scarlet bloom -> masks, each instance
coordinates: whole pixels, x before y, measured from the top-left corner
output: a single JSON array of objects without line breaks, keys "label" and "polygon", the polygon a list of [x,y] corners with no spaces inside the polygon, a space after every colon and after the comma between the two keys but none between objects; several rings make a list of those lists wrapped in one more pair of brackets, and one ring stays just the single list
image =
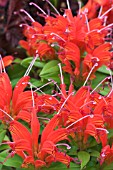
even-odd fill
[{"label": "scarlet bloom", "polygon": [[3,58],[4,67],[5,67],[9,66],[12,62],[14,58],[12,57],[14,56],[9,55],[4,57]]},{"label": "scarlet bloom", "polygon": [[40,130],[40,124],[37,118],[36,114],[36,110],[33,108],[31,115],[31,132],[29,132],[27,128],[23,125],[15,120],[10,123],[9,131],[11,132],[13,141],[8,143],[12,149],[17,154],[22,157],[23,161],[22,167],[26,167],[30,164],[34,165],[35,167],[39,168],[43,166],[47,166],[54,162],[58,161],[63,163],[67,166],[69,166],[70,161],[70,157],[59,150],[57,146],[57,143],[63,140],[68,140],[67,135],[68,137],[68,130],[64,128],[55,129],[59,122],[59,119],[57,115],[52,118],[43,131],[41,137],[41,142],[38,142],[39,138]]},{"label": "scarlet bloom", "polygon": [[14,118],[18,118],[17,117],[27,121],[30,121],[30,110],[32,107],[32,96],[31,91],[24,91],[30,78],[29,76],[22,77],[19,81],[14,89],[14,91],[12,91],[12,88],[9,77],[8,77],[7,73],[0,73],[0,98],[2,99],[0,103],[0,119],[3,120],[8,119],[8,117],[3,113],[5,112],[10,115]]},{"label": "scarlet bloom", "polygon": [[102,148],[100,156],[100,160],[98,161],[100,161],[100,165],[104,164],[102,163],[109,164],[113,162],[113,146],[112,144],[111,149],[109,145],[106,145],[106,146]]},{"label": "scarlet bloom", "polygon": [[94,76],[95,71],[103,65],[109,66],[112,55],[109,50],[111,49],[111,45],[110,43],[107,43],[103,44],[96,48],[90,53],[87,54],[83,62],[83,76],[89,75],[88,74],[91,69],[93,69],[92,72],[91,78],[95,77]]}]

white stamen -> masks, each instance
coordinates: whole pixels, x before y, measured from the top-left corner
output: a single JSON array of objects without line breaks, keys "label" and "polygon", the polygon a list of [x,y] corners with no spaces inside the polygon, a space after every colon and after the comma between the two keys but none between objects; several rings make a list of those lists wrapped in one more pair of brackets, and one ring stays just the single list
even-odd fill
[{"label": "white stamen", "polygon": [[37,89],[33,92],[37,92],[36,91],[41,89],[46,86],[54,82],[51,82],[53,81],[49,82],[45,84],[38,88],[35,88]]},{"label": "white stamen", "polygon": [[89,102],[88,102],[81,106],[80,109],[81,109],[85,106],[91,103],[93,104],[97,104],[96,103],[95,101],[91,101]]},{"label": "white stamen", "polygon": [[2,59],[1,61],[2,57],[0,54],[0,73],[2,73]]},{"label": "white stamen", "polygon": [[13,121],[14,119],[6,112],[0,108],[0,112],[1,111],[6,115]]},{"label": "white stamen", "polygon": [[103,28],[97,31],[100,32],[112,26],[113,26],[113,22],[112,24],[110,24]]},{"label": "white stamen", "polygon": [[86,19],[86,21],[88,32],[90,32],[89,21],[88,23],[88,18],[86,14],[87,11],[88,13],[88,9],[86,7],[83,13]]},{"label": "white stamen", "polygon": [[69,0],[66,0],[68,9],[72,9],[70,7]]},{"label": "white stamen", "polygon": [[107,10],[104,14],[99,17],[100,18],[102,18],[113,9],[113,5],[111,8]]},{"label": "white stamen", "polygon": [[75,93],[73,91],[72,94],[71,92],[65,100],[60,109],[57,113],[58,114],[59,114],[66,103],[67,101],[71,96],[72,95]]},{"label": "white stamen", "polygon": [[95,63],[95,64],[90,71],[85,81],[83,86],[85,86],[91,74],[94,69],[94,68],[98,66],[98,63]]},{"label": "white stamen", "polygon": [[35,108],[35,103],[34,96],[32,88],[32,84],[30,83],[31,92],[32,96],[33,108]]},{"label": "white stamen", "polygon": [[36,4],[32,2],[30,2],[29,5],[33,5],[38,9],[45,15],[47,16],[47,15],[43,9],[42,9]]},{"label": "white stamen", "polygon": [[106,26],[108,16],[106,16],[105,15],[104,20],[103,26]]},{"label": "white stamen", "polygon": [[53,80],[51,81],[55,84],[53,85],[57,85],[56,86],[64,98],[65,100],[65,97],[57,83],[58,82],[53,81],[55,80],[49,79],[47,80],[49,81]]},{"label": "white stamen", "polygon": [[[28,28],[28,24],[20,24],[19,27],[27,26]],[[29,27],[30,27],[30,26],[29,25]]]},{"label": "white stamen", "polygon": [[68,150],[71,149],[71,146],[67,145],[69,144],[62,143],[61,144],[57,144],[54,146],[66,146]]},{"label": "white stamen", "polygon": [[66,42],[62,37],[55,33],[51,33],[50,35],[54,35],[61,39],[62,41]]},{"label": "white stamen", "polygon": [[103,128],[97,128],[95,129],[105,131],[108,135],[109,131]]},{"label": "white stamen", "polygon": [[107,77],[105,78],[94,88],[90,94],[91,94],[103,83],[106,79],[110,79],[112,77]]},{"label": "white stamen", "polygon": [[51,120],[49,118],[41,117],[38,116],[39,119],[41,119],[49,121]]},{"label": "white stamen", "polygon": [[62,72],[61,63],[58,64],[60,70],[61,80],[61,84],[64,84],[64,80]]},{"label": "white stamen", "polygon": [[35,62],[39,56],[37,53],[36,57],[34,57],[29,66],[24,75],[24,77],[29,75],[30,72]]},{"label": "white stamen", "polygon": [[25,82],[21,83],[24,84],[33,85],[31,86],[35,88],[38,89],[33,92],[38,91],[39,91],[43,94],[45,95],[45,93],[38,88],[36,86],[29,82]]},{"label": "white stamen", "polygon": [[103,9],[103,6],[101,6],[99,12],[98,17],[100,17]]},{"label": "white stamen", "polygon": [[81,5],[81,1],[78,1],[79,8],[78,13],[78,15],[80,15],[81,7],[82,3]]},{"label": "white stamen", "polygon": [[20,9],[20,12],[22,12],[26,14],[30,19],[32,22],[36,22],[35,21],[28,12],[23,9]]},{"label": "white stamen", "polygon": [[60,14],[53,4],[48,0],[44,0],[49,3],[54,10],[55,10],[58,15],[60,15]]},{"label": "white stamen", "polygon": [[93,115],[87,115],[83,117],[74,122],[65,128],[67,129],[74,125],[80,121],[88,117],[93,118],[95,116]]}]

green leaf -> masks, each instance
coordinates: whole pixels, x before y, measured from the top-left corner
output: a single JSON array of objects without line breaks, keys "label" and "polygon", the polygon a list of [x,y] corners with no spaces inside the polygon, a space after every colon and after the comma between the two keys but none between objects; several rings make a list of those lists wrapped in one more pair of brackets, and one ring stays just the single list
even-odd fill
[{"label": "green leaf", "polygon": [[101,154],[97,151],[95,150],[91,150],[93,151],[90,153],[90,156],[97,157],[97,159],[100,155]]},{"label": "green leaf", "polygon": [[46,63],[44,67],[40,73],[40,77],[41,77],[45,78],[49,76],[56,75],[58,76],[59,70],[58,63],[60,62],[57,60],[51,60],[53,61],[49,61],[47,64]]},{"label": "green leaf", "polygon": [[6,134],[6,130],[3,130],[0,134],[0,144],[2,142]]},{"label": "green leaf", "polygon": [[90,154],[89,153],[84,151],[80,151],[79,153],[78,151],[78,157],[81,162],[81,169],[85,168],[84,167],[84,165],[85,167],[88,162],[89,162],[90,158]]},{"label": "green leaf", "polygon": [[[27,68],[32,61],[33,59],[33,57],[28,57],[30,58],[26,58],[21,61],[21,65]],[[41,61],[39,60],[41,59],[37,59],[34,64],[34,66],[38,67],[39,68],[43,68],[45,64],[45,62]]]},{"label": "green leaf", "polygon": [[14,79],[20,78],[25,74],[26,68],[25,68],[19,64],[14,64],[13,67],[9,67],[8,72],[8,74],[11,80]]},{"label": "green leaf", "polygon": [[20,64],[22,60],[20,58],[16,58],[13,62],[14,63],[19,63]]},{"label": "green leaf", "polygon": [[1,152],[0,155],[0,161],[5,163],[3,164],[6,166],[8,166],[17,168],[21,167],[22,161],[21,157],[20,157],[17,155],[13,156],[15,157],[9,158],[8,158],[6,162],[3,161],[7,158],[8,154],[6,149],[5,151]]},{"label": "green leaf", "polygon": [[[97,70],[97,71],[102,73],[110,75],[110,72],[105,68],[108,68],[104,65]],[[111,72],[113,76],[113,72],[111,70]]]}]

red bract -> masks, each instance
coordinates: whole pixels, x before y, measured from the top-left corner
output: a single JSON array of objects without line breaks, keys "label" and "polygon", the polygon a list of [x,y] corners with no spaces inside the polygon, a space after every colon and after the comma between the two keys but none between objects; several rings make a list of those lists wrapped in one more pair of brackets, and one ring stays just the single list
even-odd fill
[{"label": "red bract", "polygon": [[[36,22],[32,22],[32,26],[29,26],[25,25],[24,28],[24,35],[26,36],[27,40],[27,41],[22,40],[21,42],[20,40],[20,45],[24,48],[25,48],[29,55],[35,56],[38,51],[40,59],[50,59],[50,60],[59,58],[58,59],[64,64],[63,70],[74,76],[75,76],[78,81],[81,80],[85,79],[87,77],[87,73],[90,71],[94,64],[91,62],[93,62],[95,58],[97,58],[102,61],[98,62],[98,67],[96,67],[93,71],[93,73],[99,68],[103,65],[105,65],[111,62],[111,52],[109,52],[110,48],[110,47],[107,50],[103,48],[105,48],[107,44],[107,46],[111,46],[109,43],[105,43],[105,38],[109,32],[109,29],[111,29],[112,25],[105,26],[104,22],[103,17],[99,17],[94,19],[90,21],[88,21],[87,16],[87,11],[85,10],[81,12],[79,11],[78,15],[73,17],[71,10],[67,9],[66,9],[63,16],[59,15],[56,15],[56,17],[49,16],[45,16],[45,25],[43,26]],[[90,78],[94,78],[93,74]],[[105,52],[105,56],[103,56],[104,51]]]},{"label": "red bract", "polygon": [[31,132],[29,132],[27,128],[23,125],[15,120],[10,123],[9,131],[11,132],[13,140],[13,142],[9,142],[9,144],[13,151],[23,158],[23,162],[22,167],[27,167],[28,164],[32,164],[36,167],[38,168],[44,166],[46,166],[54,162],[58,161],[63,163],[67,165],[65,166],[69,166],[70,161],[70,157],[62,152],[61,153],[57,147],[57,143],[63,140],[68,140],[67,135],[68,137],[68,130],[61,128],[55,130],[56,126],[57,127],[59,121],[57,115],[52,118],[43,131],[41,137],[41,142],[38,142],[38,140],[40,132],[40,125],[36,115],[36,110],[33,108],[31,115]]},{"label": "red bract", "polygon": [[83,62],[83,76],[84,76],[88,75],[89,71],[93,68],[92,73],[92,77],[94,72],[95,74],[95,71],[103,65],[109,66],[110,64],[110,62],[112,55],[109,51],[111,49],[111,45],[110,43],[106,43],[104,44],[103,44],[93,50],[92,49],[92,53],[87,54]]},{"label": "red bract", "polygon": [[[0,76],[0,96],[2,100],[0,104],[0,109],[3,109],[1,110],[0,111],[0,119],[5,120],[7,120],[8,117],[3,113],[4,111],[6,112],[14,118],[18,115],[19,117],[20,118],[28,121],[28,115],[30,114],[29,111],[31,110],[32,106],[32,98],[31,91],[27,91],[23,92],[26,87],[28,82],[30,78],[29,76],[24,76],[26,77],[21,78],[14,89],[14,91],[12,91],[12,89],[9,77],[8,77],[7,73],[1,73]],[[23,117],[22,115],[22,109],[24,113]],[[25,117],[25,113],[27,117],[26,119]],[[21,116],[19,115],[20,113],[21,115]]]},{"label": "red bract", "polygon": [[109,145],[106,145],[101,151],[100,157],[100,161],[99,159],[101,165],[104,163],[109,164],[113,162],[113,145],[112,145],[111,149]]}]

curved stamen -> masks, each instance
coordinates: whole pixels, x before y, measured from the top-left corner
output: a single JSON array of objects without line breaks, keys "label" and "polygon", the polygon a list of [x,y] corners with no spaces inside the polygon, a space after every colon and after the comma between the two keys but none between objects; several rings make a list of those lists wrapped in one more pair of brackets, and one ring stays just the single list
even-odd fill
[{"label": "curved stamen", "polygon": [[66,147],[68,150],[71,149],[71,145],[70,147],[69,145],[65,143],[61,143],[59,144],[54,145],[57,146],[66,146]]},{"label": "curved stamen", "polygon": [[93,118],[95,116],[93,115],[87,115],[83,117],[74,122],[65,128],[67,129],[74,125],[80,121],[88,117]]},{"label": "curved stamen", "polygon": [[93,91],[89,94],[92,94],[102,83],[108,79],[112,78],[110,76],[105,78],[92,90]]},{"label": "curved stamen", "polygon": [[66,42],[62,37],[55,33],[51,33],[50,35],[54,35],[61,39],[62,41]]},{"label": "curved stamen", "polygon": [[113,9],[113,5],[111,8],[107,10],[104,14],[99,17],[100,18],[102,18]]},{"label": "curved stamen", "polygon": [[53,9],[55,10],[58,15],[60,15],[60,14],[56,8],[54,6],[49,0],[45,0],[46,2],[50,4]]},{"label": "curved stamen", "polygon": [[98,32],[100,32],[104,30],[109,28],[109,27],[113,26],[113,23],[108,25],[107,26],[102,28],[103,29],[98,30]]},{"label": "curved stamen", "polygon": [[28,12],[23,9],[20,9],[20,12],[22,12],[26,14],[30,19],[32,22],[36,22],[35,21]]},{"label": "curved stamen", "polygon": [[39,119],[41,119],[49,121],[51,120],[49,118],[41,117],[38,116]]},{"label": "curved stamen", "polygon": [[35,62],[39,56],[37,53],[36,57],[34,57],[29,66],[24,75],[24,77],[29,75],[30,72]]},{"label": "curved stamen", "polygon": [[38,9],[45,15],[47,16],[47,15],[44,10],[39,7],[38,5],[33,2],[30,2],[29,5],[33,5]]},{"label": "curved stamen", "polygon": [[33,85],[31,86],[35,88],[38,89],[33,92],[39,91],[43,94],[45,95],[45,93],[39,89],[34,85],[30,82],[24,82],[21,84],[24,84]]},{"label": "curved stamen", "polygon": [[23,27],[24,26],[29,27],[27,26],[31,27],[27,24],[20,24],[19,27]]},{"label": "curved stamen", "polygon": [[92,101],[88,102],[81,106],[80,109],[87,105],[91,103],[93,104],[97,104],[96,103],[95,101]]},{"label": "curved stamen", "polygon": [[94,68],[98,66],[98,63],[95,63],[95,64],[90,71],[85,81],[83,86],[85,86],[91,74],[94,69]]},{"label": "curved stamen", "polygon": [[75,93],[73,91],[72,94],[71,92],[65,100],[60,109],[57,113],[58,114],[59,114],[66,103],[69,98]]},{"label": "curved stamen", "polygon": [[105,131],[108,135],[109,131],[104,128],[97,128],[95,129]]}]

